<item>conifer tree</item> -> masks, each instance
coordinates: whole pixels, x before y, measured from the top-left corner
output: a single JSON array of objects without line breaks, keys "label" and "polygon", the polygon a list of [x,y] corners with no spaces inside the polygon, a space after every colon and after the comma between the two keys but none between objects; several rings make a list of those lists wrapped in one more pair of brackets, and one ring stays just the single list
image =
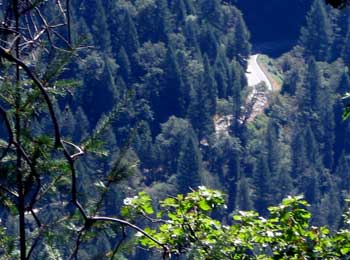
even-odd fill
[{"label": "conifer tree", "polygon": [[[164,63],[165,65],[164,71],[165,73],[164,84],[160,94],[160,106],[157,110],[159,114],[159,118],[161,122],[167,120],[170,114],[177,116],[183,116],[185,113],[185,101],[184,84],[177,61],[175,50],[169,45]],[[163,108],[167,107],[167,109]]]},{"label": "conifer tree", "polygon": [[269,169],[268,162],[265,156],[261,155],[258,160],[254,174],[254,181],[256,192],[255,197],[256,195],[255,202],[255,209],[259,212],[263,214],[267,213],[266,208],[273,202],[272,197],[273,199],[272,190],[272,182],[271,173]]},{"label": "conifer tree", "polygon": [[309,124],[306,128],[305,135],[305,140],[307,140],[306,151],[306,155],[308,160],[313,166],[318,167],[320,162],[319,145],[315,137],[314,132],[310,126]]},{"label": "conifer tree", "polygon": [[237,198],[236,205],[236,209],[242,210],[245,211],[251,210],[254,208],[251,194],[252,192],[249,183],[248,179],[246,177],[242,177],[244,178],[241,178],[238,184]]},{"label": "conifer tree", "polygon": [[232,153],[228,163],[228,197],[229,195],[228,202],[228,212],[230,212],[237,208],[236,202],[237,204],[238,191],[238,187],[241,176],[240,158],[239,151],[234,151],[236,152]]},{"label": "conifer tree", "polygon": [[215,60],[218,53],[219,48],[217,36],[216,38],[213,27],[209,24],[208,23],[204,23],[201,27],[199,39],[200,44],[201,52],[206,54],[211,62]]},{"label": "conifer tree", "polygon": [[202,165],[201,156],[200,152],[198,148],[198,144],[195,140],[193,136],[187,135],[183,141],[178,159],[177,171],[176,175],[177,187],[178,192],[183,194],[189,192],[191,188],[193,189],[198,187],[201,183],[201,177]]},{"label": "conifer tree", "polygon": [[307,94],[310,101],[310,107],[313,111],[318,112],[323,108],[322,91],[322,75],[318,65],[313,57],[308,61],[308,68],[306,77],[305,81],[306,85],[306,88],[310,91]]},{"label": "conifer tree", "polygon": [[130,81],[131,71],[131,66],[129,58],[125,50],[124,46],[122,46],[118,52],[117,59],[117,63],[119,66],[119,70],[118,68],[119,73],[125,82],[127,83]]},{"label": "conifer tree", "polygon": [[109,29],[107,22],[106,13],[103,6],[101,1],[95,0],[91,1],[89,1],[89,6],[87,9],[87,21],[92,21],[91,26],[91,32],[94,36],[93,40],[95,44],[96,48],[103,51],[106,54],[111,54],[112,50],[111,37]]},{"label": "conifer tree", "polygon": [[217,93],[217,86],[209,60],[208,56],[204,55],[204,61],[203,59],[204,67],[204,71],[202,84],[201,89],[202,87],[207,96],[206,99],[207,104],[208,102],[207,108],[210,110],[208,111],[212,117],[215,113],[216,109],[216,102],[218,94]]},{"label": "conifer tree", "polygon": [[219,48],[219,51],[214,64],[213,67],[214,67],[214,71],[215,79],[217,83],[218,94],[218,98],[227,98],[228,96],[228,89],[229,81],[231,77],[230,72],[230,65],[225,55],[224,50],[223,48]]},{"label": "conifer tree", "polygon": [[248,58],[250,54],[251,50],[251,45],[249,42],[250,38],[250,34],[246,26],[241,13],[237,10],[237,22],[235,26],[234,34],[234,38],[229,40],[236,42],[233,44],[235,45],[233,53],[235,53],[237,59],[244,68],[246,66],[246,62],[245,62]]},{"label": "conifer tree", "polygon": [[200,7],[201,15],[205,21],[206,22],[215,26],[216,27],[220,27],[222,24],[222,14],[221,5],[219,0],[201,0],[198,2]]},{"label": "conifer tree", "polygon": [[88,135],[90,131],[90,124],[88,119],[82,108],[82,107],[79,106],[75,113],[74,117],[77,123],[78,122],[80,123],[76,124],[75,130],[74,133],[74,140],[76,141],[80,141],[86,138]]},{"label": "conifer tree", "polygon": [[343,152],[342,153],[340,156],[337,167],[335,173],[339,180],[338,186],[341,191],[346,191],[349,189],[350,185],[350,179],[348,174],[350,171],[350,163],[349,156]]},{"label": "conifer tree", "polygon": [[331,48],[333,34],[330,19],[329,21],[328,15],[325,8],[325,5],[322,0],[315,0],[307,16],[306,23],[306,27],[302,28],[301,32],[300,43],[305,49],[305,55],[308,57],[312,55],[319,61],[327,61],[330,57],[330,46]]},{"label": "conifer tree", "polygon": [[133,19],[129,12],[130,11],[125,11],[125,13],[120,25],[115,28],[111,29],[115,32],[113,34],[115,38],[114,39],[114,44],[116,44],[116,48],[121,48],[121,46],[124,46],[126,52],[129,58],[132,58],[134,53],[136,53],[140,45],[138,37],[138,32],[137,30]]},{"label": "conifer tree", "polygon": [[292,175],[293,179],[295,179],[302,175],[305,169],[309,166],[309,162],[307,160],[306,141],[304,135],[301,131],[296,131],[292,143]]},{"label": "conifer tree", "polygon": [[270,121],[268,125],[267,132],[266,140],[267,152],[267,157],[269,168],[272,174],[274,175],[278,174],[280,165],[280,156],[281,158],[280,150],[278,146],[279,141],[278,138],[278,130],[276,125],[274,122]]},{"label": "conifer tree", "polygon": [[230,84],[228,90],[228,96],[232,96],[233,102],[233,112],[234,120],[232,126],[232,130],[235,135],[238,136],[240,131],[241,109],[244,103],[242,93],[243,88],[246,86],[246,79],[243,72],[241,67],[237,61],[233,59],[231,67],[231,79]]}]

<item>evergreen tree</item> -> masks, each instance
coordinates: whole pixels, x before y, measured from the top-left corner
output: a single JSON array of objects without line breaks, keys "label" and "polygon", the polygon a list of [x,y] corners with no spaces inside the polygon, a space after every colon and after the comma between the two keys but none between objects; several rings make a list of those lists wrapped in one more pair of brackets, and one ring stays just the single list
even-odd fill
[{"label": "evergreen tree", "polygon": [[[116,98],[118,97],[117,88],[114,77],[117,66],[108,56],[104,56],[104,61],[101,57],[93,55],[89,59],[87,63],[87,69],[84,76],[84,83],[85,87],[82,94],[82,102],[81,106],[88,117],[91,124],[95,124],[101,114],[111,110],[116,103]],[[95,67],[95,70],[91,69]]]},{"label": "evergreen tree", "polygon": [[189,19],[186,21],[184,34],[186,39],[186,44],[188,48],[192,50],[192,52],[196,53],[200,53],[200,44],[199,33],[200,29],[196,19]]},{"label": "evergreen tree", "polygon": [[261,155],[259,159],[255,170],[254,177],[254,181],[256,192],[255,197],[255,209],[262,214],[267,214],[266,210],[268,206],[270,206],[273,201],[272,189],[272,180],[271,173],[269,169],[268,162],[265,156]]},{"label": "evergreen tree", "polygon": [[[212,92],[216,91],[215,81],[214,80],[211,73],[207,75],[201,75],[201,84],[197,83],[196,85],[192,86],[191,93],[191,97],[190,104],[188,110],[188,115],[194,128],[198,134],[198,136],[202,141],[202,138],[209,136],[213,132],[214,128],[213,121],[213,112],[215,112],[216,103],[216,99],[213,99],[217,96]],[[206,68],[209,70],[209,67]],[[212,96],[208,96],[211,94]]]},{"label": "evergreen tree", "polygon": [[350,48],[348,44],[348,43],[350,39],[350,15],[348,10],[341,12],[340,17],[338,24],[338,25],[341,29],[339,33],[338,34],[338,45],[334,43],[334,50],[337,54],[340,53],[337,57],[339,56],[343,58],[344,62],[350,60]]},{"label": "evergreen tree", "polygon": [[217,93],[217,86],[212,70],[208,57],[204,54],[204,61],[203,59],[204,67],[204,73],[203,77],[202,86],[201,86],[204,90],[204,94],[205,92],[207,96],[206,98],[206,102],[208,103],[207,107],[209,110],[210,115],[212,116],[215,114],[216,110],[216,102],[218,94]]},{"label": "evergreen tree", "polygon": [[343,152],[340,157],[335,173],[339,180],[339,184],[338,185],[340,190],[343,191],[348,191],[350,186],[350,178],[349,174],[350,170],[350,165],[349,156],[347,155]]},{"label": "evergreen tree", "polygon": [[252,210],[253,208],[253,203],[251,194],[252,192],[249,183],[248,179],[246,177],[242,177],[244,178],[241,178],[238,184],[237,198],[236,207],[237,209],[245,211]]},{"label": "evergreen tree", "polygon": [[301,190],[304,194],[305,195],[305,199],[311,204],[316,206],[316,204],[320,202],[321,197],[320,184],[320,175],[316,169],[312,167],[304,169],[304,170],[300,180],[300,186],[302,190]]},{"label": "evergreen tree", "polygon": [[311,165],[318,167],[320,162],[319,145],[316,139],[313,131],[311,127],[308,125],[306,129],[305,136],[305,140],[307,140],[306,151],[306,156]]},{"label": "evergreen tree", "polygon": [[201,26],[199,38],[201,53],[206,54],[211,62],[215,60],[218,53],[219,48],[218,39],[215,35],[214,30],[211,25],[207,24],[209,23],[205,23]]},{"label": "evergreen tree", "polygon": [[243,98],[242,93],[243,88],[247,85],[246,83],[246,79],[241,67],[237,61],[233,59],[231,67],[232,74],[231,72],[231,79],[230,84],[228,90],[228,96],[232,96],[233,104],[233,115],[234,119],[231,129],[232,127],[232,132],[238,137],[240,133],[241,108],[243,106],[244,102]]},{"label": "evergreen tree", "polygon": [[240,161],[240,156],[238,151],[237,151],[232,154],[228,164],[228,194],[229,198],[228,199],[228,212],[232,211],[237,207],[236,202],[237,204],[238,191],[238,187],[240,179],[241,172]]},{"label": "evergreen tree", "polygon": [[183,141],[178,159],[176,178],[177,189],[179,193],[185,193],[189,192],[191,188],[197,188],[201,183],[201,177],[202,165],[201,156],[200,152],[198,148],[198,144],[193,137],[187,135]]},{"label": "evergreen tree", "polygon": [[[138,33],[133,19],[129,12],[130,11],[126,11],[123,18],[122,17],[121,23],[117,27],[112,29],[113,31],[114,39],[113,41],[115,45],[116,43],[116,48],[120,49],[123,45],[129,58],[132,58],[134,53],[136,53],[140,45],[138,37]],[[131,60],[131,61],[133,65],[133,60]]]},{"label": "evergreen tree", "polygon": [[229,80],[231,76],[230,73],[230,65],[225,55],[224,50],[223,48],[220,48],[213,67],[214,67],[214,71],[215,79],[217,83],[218,94],[218,98],[228,98],[228,93],[227,95],[228,90]]},{"label": "evergreen tree", "polygon": [[171,12],[175,14],[175,18],[176,28],[182,27],[185,25],[186,21],[187,13],[186,6],[184,0],[173,0],[171,4]]},{"label": "evergreen tree", "polygon": [[152,137],[150,128],[148,123],[144,121],[142,121],[139,126],[137,135],[135,139],[135,149],[139,158],[140,158],[141,168],[149,167],[153,166],[153,163],[155,159],[155,153],[152,141]]},{"label": "evergreen tree", "polygon": [[77,123],[75,128],[74,135],[74,139],[75,141],[79,141],[85,139],[88,135],[90,131],[90,124],[88,119],[82,108],[83,107],[78,107],[77,111],[75,113],[74,118],[78,124]]},{"label": "evergreen tree", "polygon": [[278,146],[279,142],[278,137],[278,131],[277,126],[274,122],[270,121],[268,125],[267,132],[266,142],[267,150],[267,155],[268,165],[271,172],[274,175],[278,174],[280,165],[280,156],[281,158],[280,150]]},{"label": "evergreen tree", "polygon": [[237,59],[244,68],[247,66],[246,61],[249,57],[251,50],[251,45],[249,42],[250,38],[250,34],[244,22],[242,15],[238,10],[237,13],[237,22],[235,28],[234,34],[234,38],[229,40],[236,42],[233,44],[235,45],[233,53]]},{"label": "evergreen tree", "polygon": [[140,41],[144,42],[148,41],[157,42],[161,41],[163,42],[167,42],[167,37],[169,33],[173,31],[173,26],[168,6],[167,0],[159,0],[157,1],[150,1],[143,4],[140,3],[139,10],[137,18],[138,29],[140,37]]},{"label": "evergreen tree", "polygon": [[295,133],[292,144],[291,149],[292,147],[292,175],[293,179],[295,179],[302,175],[305,169],[309,167],[309,163],[307,159],[306,141],[304,135],[301,131],[299,132],[295,131]]},{"label": "evergreen tree", "polygon": [[216,27],[220,27],[222,24],[222,14],[221,5],[219,0],[200,0],[198,1],[200,9],[201,15],[201,16],[205,22],[207,22]]},{"label": "evergreen tree", "polygon": [[328,17],[327,13],[325,9],[325,5],[322,0],[315,0],[307,16],[306,21],[306,27],[302,28],[301,32],[300,43],[305,49],[305,55],[309,56],[313,55],[317,61],[327,61],[330,57],[330,47],[332,43],[332,30],[331,23]]},{"label": "evergreen tree", "polygon": [[187,120],[171,116],[167,122],[161,124],[161,132],[156,138],[155,145],[159,151],[158,156],[159,156],[158,161],[160,161],[165,169],[165,172],[170,173],[175,173],[177,169],[178,156],[181,151],[182,143],[186,136],[193,136],[194,132],[191,125]]},{"label": "evergreen tree", "polygon": [[119,73],[125,82],[130,82],[131,70],[131,66],[128,55],[127,54],[125,50],[124,46],[122,46],[119,51],[117,57],[117,62],[119,66]]},{"label": "evergreen tree", "polygon": [[287,93],[291,95],[292,96],[294,96],[298,88],[299,83],[300,85],[301,78],[298,70],[297,69],[293,69],[285,73],[285,75],[282,88],[282,94]]},{"label": "evergreen tree", "polygon": [[309,60],[308,64],[308,68],[306,77],[305,81],[306,85],[306,88],[310,91],[307,94],[310,101],[310,107],[313,111],[318,112],[323,108],[322,92],[322,75],[318,65],[313,57]]},{"label": "evergreen tree", "polygon": [[107,22],[106,14],[103,6],[101,1],[95,0],[91,1],[89,1],[89,6],[88,10],[89,10],[87,21],[92,21],[91,26],[91,34],[92,32],[94,39],[93,37],[94,43],[95,43],[97,48],[102,51],[106,54],[110,54],[112,52],[111,41],[111,37]]}]

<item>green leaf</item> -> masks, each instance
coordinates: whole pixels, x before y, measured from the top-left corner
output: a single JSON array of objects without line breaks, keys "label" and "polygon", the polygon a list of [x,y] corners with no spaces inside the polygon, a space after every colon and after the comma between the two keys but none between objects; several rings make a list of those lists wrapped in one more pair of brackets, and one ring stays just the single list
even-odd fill
[{"label": "green leaf", "polygon": [[349,253],[350,252],[350,248],[348,247],[344,247],[346,248],[341,248],[340,250],[343,255],[345,255]]},{"label": "green leaf", "polygon": [[348,119],[350,115],[350,107],[348,104],[344,110],[342,117],[343,122],[344,121]]},{"label": "green leaf", "polygon": [[207,211],[211,210],[211,208],[205,200],[200,200],[198,204],[201,210],[202,209],[203,211]]}]

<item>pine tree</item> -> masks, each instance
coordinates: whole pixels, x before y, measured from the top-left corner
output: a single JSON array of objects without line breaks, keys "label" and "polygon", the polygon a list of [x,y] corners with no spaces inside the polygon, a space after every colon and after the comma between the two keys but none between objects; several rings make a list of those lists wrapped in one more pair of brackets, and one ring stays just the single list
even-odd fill
[{"label": "pine tree", "polygon": [[[129,58],[133,57],[134,53],[136,53],[140,45],[138,37],[138,33],[133,19],[128,11],[126,11],[120,25],[115,28],[113,28],[114,41],[113,41],[118,49],[124,46],[126,52]],[[133,59],[131,62],[133,63]]]},{"label": "pine tree", "polygon": [[199,26],[196,20],[194,19],[189,19],[186,21],[184,33],[186,40],[186,44],[189,49],[193,51],[192,52],[197,54],[200,53],[201,53],[200,46],[199,32],[200,30]]},{"label": "pine tree", "polygon": [[328,17],[327,13],[325,9],[325,4],[320,0],[315,0],[307,16],[306,21],[306,27],[302,28],[301,32],[300,43],[305,49],[306,56],[314,56],[316,60],[321,61],[327,61],[330,57],[330,47],[332,43],[332,30],[331,23]]},{"label": "pine tree", "polygon": [[219,0],[199,0],[199,5],[201,13],[201,17],[202,16],[204,21],[209,23],[215,26],[216,27],[220,27],[222,24],[222,14],[221,5]]},{"label": "pine tree", "polygon": [[125,50],[125,49],[123,45],[118,52],[117,58],[117,62],[119,66],[119,73],[123,79],[124,81],[128,83],[130,81],[131,71],[131,66],[129,58]]},{"label": "pine tree", "polygon": [[305,169],[309,167],[309,163],[307,159],[306,141],[304,135],[301,131],[295,131],[295,135],[294,135],[291,148],[292,148],[292,175],[293,179],[295,179],[302,175]]},{"label": "pine tree", "polygon": [[177,61],[175,50],[169,45],[164,63],[165,64],[164,73],[164,84],[160,94],[160,105],[157,109],[158,114],[161,122],[166,120],[170,115],[181,116],[185,115],[185,101],[184,84]]},{"label": "pine tree", "polygon": [[233,112],[234,120],[232,126],[232,132],[237,136],[239,136],[240,131],[241,109],[242,105],[243,107],[243,100],[242,91],[245,86],[246,86],[246,79],[243,72],[241,67],[237,61],[233,59],[231,67],[231,78],[228,90],[228,96],[232,96],[233,104]]},{"label": "pine tree", "polygon": [[74,139],[75,141],[79,141],[85,139],[88,135],[90,131],[90,126],[89,121],[87,117],[82,108],[80,105],[75,113],[74,117],[76,121],[76,122],[80,122],[75,126]]},{"label": "pine tree", "polygon": [[158,159],[161,163],[165,169],[165,172],[170,173],[175,173],[177,169],[178,155],[180,154],[182,147],[182,143],[186,138],[186,136],[195,136],[194,131],[191,125],[187,120],[171,116],[166,123],[161,124],[161,132],[156,138],[155,145],[160,152],[158,154],[159,158]]},{"label": "pine tree", "polygon": [[201,178],[202,164],[200,152],[198,148],[198,143],[194,139],[194,138],[190,136],[186,136],[182,144],[180,153],[178,158],[177,173],[176,172],[177,188],[180,193],[185,193],[189,192],[191,188],[197,188],[201,183]]},{"label": "pine tree", "polygon": [[91,32],[94,38],[93,37],[94,43],[95,43],[97,48],[102,51],[106,54],[110,54],[112,51],[111,37],[107,22],[106,13],[103,6],[101,1],[93,0],[94,1],[90,1],[88,11],[89,9],[89,13],[88,15],[89,17],[87,21],[92,21],[91,28]]},{"label": "pine tree", "polygon": [[211,62],[215,60],[217,56],[219,48],[218,39],[215,35],[214,30],[211,25],[207,24],[209,23],[204,23],[201,27],[199,38],[201,52],[206,54]]},{"label": "pine tree", "polygon": [[340,157],[335,173],[339,180],[338,186],[341,191],[348,191],[350,186],[350,178],[349,174],[350,170],[350,163],[349,156],[347,155],[343,152]]},{"label": "pine tree", "polygon": [[181,26],[182,27],[185,25],[186,21],[187,13],[186,6],[184,2],[184,0],[173,0],[171,4],[171,12],[175,14],[175,18],[176,26],[177,28]]},{"label": "pine tree", "polygon": [[302,192],[304,193],[306,201],[313,205],[320,202],[321,197],[320,184],[320,175],[317,170],[316,171],[314,167],[312,167],[304,169],[303,174],[300,179],[300,187],[302,188]]},{"label": "pine tree", "polygon": [[310,91],[305,95],[308,95],[308,97],[310,104],[309,104],[311,109],[316,112],[320,111],[323,107],[322,93],[322,75],[318,65],[313,57],[308,61],[308,68],[306,77],[305,81],[306,85],[306,88]]},{"label": "pine tree", "polygon": [[256,192],[255,197],[256,195],[255,204],[255,209],[259,212],[263,214],[267,214],[267,207],[270,206],[273,201],[272,188],[272,184],[271,173],[269,169],[268,162],[265,156],[261,155],[259,159],[255,170],[254,177],[254,181]]},{"label": "pine tree", "polygon": [[236,205],[236,209],[242,210],[245,211],[252,210],[254,206],[252,199],[252,197],[251,193],[252,193],[249,183],[248,179],[246,177],[242,177],[244,178],[241,178],[238,184],[237,198]]},{"label": "pine tree", "polygon": [[235,47],[233,52],[237,59],[240,63],[241,65],[246,66],[246,62],[245,62],[249,57],[251,50],[251,45],[249,41],[250,39],[250,34],[246,26],[241,13],[237,10],[237,25],[236,23],[234,34],[234,38],[229,40],[236,42],[234,43]]},{"label": "pine tree", "polygon": [[279,141],[278,138],[278,132],[277,125],[273,122],[270,120],[269,124],[268,124],[266,140],[267,152],[267,157],[269,168],[271,172],[273,175],[278,174],[280,165],[279,166],[281,157],[280,150],[278,146]]},{"label": "pine tree", "polygon": [[231,75],[230,74],[230,65],[225,55],[224,50],[223,48],[219,48],[219,51],[214,64],[214,71],[215,79],[217,83],[218,94],[218,98],[227,98],[228,96],[227,94],[228,90],[229,80]]},{"label": "pine tree", "polygon": [[295,95],[301,80],[301,78],[298,70],[296,69],[292,69],[285,74],[285,76],[282,88],[282,94],[287,93],[293,96]]},{"label": "pine tree", "polygon": [[167,0],[157,0],[159,1],[150,2],[143,4],[145,5],[140,6],[137,18],[138,29],[140,37],[140,41],[143,42],[149,41],[156,42],[162,41],[163,42],[167,42],[168,34],[173,31],[173,26],[172,21],[169,10]]},{"label": "pine tree", "polygon": [[207,107],[209,110],[210,115],[212,116],[215,114],[216,110],[216,102],[218,94],[217,93],[217,86],[212,70],[209,60],[208,56],[204,55],[204,61],[203,59],[204,67],[204,72],[202,84],[202,88],[204,88],[204,92],[206,93],[207,97],[206,97],[208,105]]},{"label": "pine tree", "polygon": [[214,129],[213,120],[213,116],[215,112],[216,106],[216,83],[212,75],[211,69],[207,57],[204,60],[205,73],[200,76],[200,82],[193,82],[196,84],[192,86],[191,93],[191,97],[190,104],[188,110],[188,115],[194,128],[198,134],[198,136],[202,141],[202,138],[207,137],[212,133]]},{"label": "pine tree", "polygon": [[236,202],[237,204],[238,191],[238,187],[241,175],[240,158],[239,152],[237,151],[232,154],[228,164],[228,197],[229,195],[228,202],[228,212],[232,211],[237,207]]},{"label": "pine tree", "polygon": [[320,162],[319,145],[316,139],[313,131],[309,124],[306,128],[305,136],[305,140],[307,140],[306,151],[306,155],[309,162],[314,166],[318,167]]},{"label": "pine tree", "polygon": [[[338,24],[342,29],[339,33],[339,44],[334,46],[335,51],[341,52],[338,56],[342,57],[344,61],[349,61],[350,59],[350,48],[348,42],[349,44],[350,36],[350,16],[348,11],[344,11],[346,12],[341,12],[340,16],[341,18]],[[347,19],[346,20],[346,21],[343,20]]]}]

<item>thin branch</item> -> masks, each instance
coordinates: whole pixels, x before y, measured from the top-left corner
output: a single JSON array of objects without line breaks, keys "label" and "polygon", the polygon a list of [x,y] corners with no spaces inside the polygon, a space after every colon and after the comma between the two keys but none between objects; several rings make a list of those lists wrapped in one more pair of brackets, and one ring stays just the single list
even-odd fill
[{"label": "thin branch", "polygon": [[167,245],[162,243],[150,235],[142,229],[139,227],[125,220],[120,219],[116,218],[99,216],[94,216],[96,217],[91,217],[90,219],[95,222],[97,221],[101,221],[112,222],[127,226],[139,232],[143,235],[148,238],[155,243],[160,246],[164,249],[168,249]]},{"label": "thin branch", "polygon": [[118,251],[120,247],[127,237],[126,233],[125,226],[121,226],[122,230],[122,237],[118,242],[116,245],[110,258],[112,260],[114,259],[114,257]]},{"label": "thin branch", "polygon": [[18,199],[18,195],[17,193],[10,190],[8,188],[1,185],[0,186],[0,190],[2,190],[12,196],[17,200]]},{"label": "thin branch", "polygon": [[65,22],[67,23],[67,19],[66,15],[64,11],[60,0],[56,0],[56,2],[63,17]]},{"label": "thin branch", "polygon": [[76,259],[77,259],[77,255],[81,244],[82,235],[83,236],[86,229],[86,227],[83,227],[79,232],[78,230],[78,234],[75,247],[70,257],[69,256],[69,260]]},{"label": "thin branch", "polygon": [[53,105],[48,94],[45,89],[45,87],[43,84],[36,75],[23,61],[15,57],[9,52],[4,48],[0,46],[0,56],[4,57],[6,59],[11,62],[13,62],[23,68],[23,69],[31,79],[32,79],[35,84],[40,90],[43,96],[48,107],[50,116],[54,127],[55,137],[55,146],[56,148],[62,146],[61,140],[61,136],[57,118],[55,113],[54,110]]},{"label": "thin branch", "polygon": [[70,0],[66,0],[66,4],[67,20],[67,29],[68,41],[70,45],[72,43],[71,34],[71,25],[70,4]]},{"label": "thin branch", "polygon": [[77,145],[73,143],[68,141],[62,140],[62,143],[66,144],[71,146],[78,151],[78,152],[72,155],[70,155],[70,157],[72,160],[76,160],[79,156],[83,156],[84,154],[84,150],[83,152],[82,148]]}]

